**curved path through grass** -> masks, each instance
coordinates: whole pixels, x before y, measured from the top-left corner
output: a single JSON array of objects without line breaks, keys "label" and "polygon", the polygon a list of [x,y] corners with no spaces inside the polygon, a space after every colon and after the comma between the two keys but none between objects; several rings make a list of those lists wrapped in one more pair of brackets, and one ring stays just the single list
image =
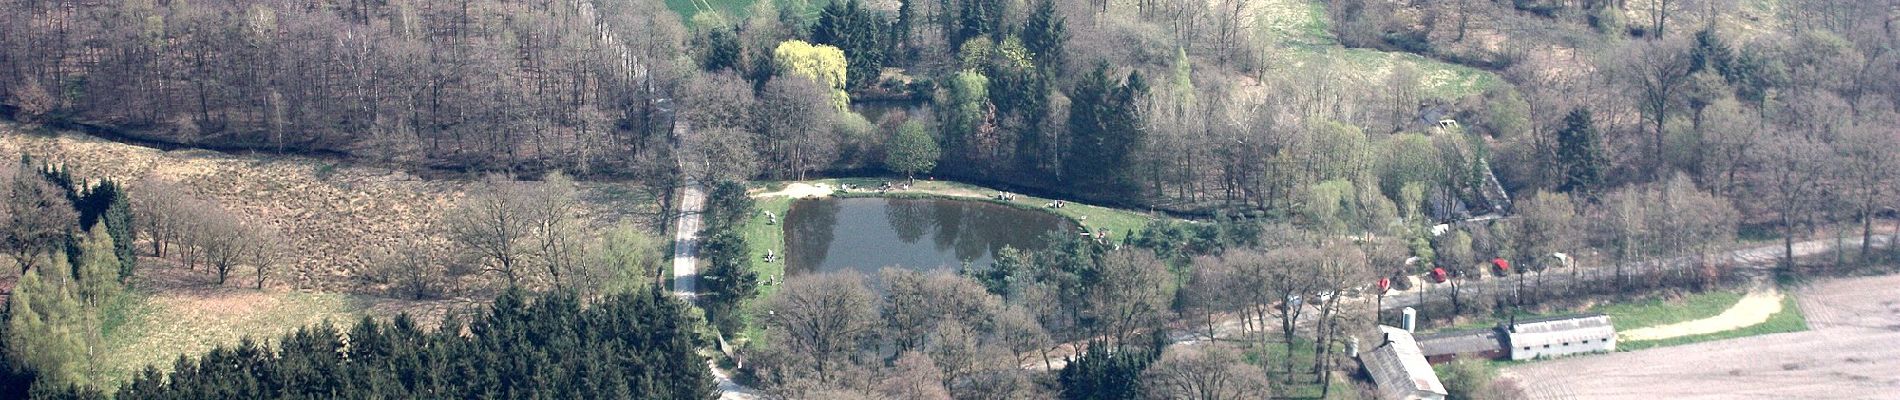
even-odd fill
[{"label": "curved path through grass", "polygon": [[1634,329],[1623,332],[1619,338],[1624,341],[1642,341],[1666,339],[1687,336],[1708,334],[1744,328],[1767,322],[1774,315],[1782,311],[1783,295],[1774,288],[1770,287],[1765,289],[1752,291],[1720,314],[1711,317],[1657,326]]}]

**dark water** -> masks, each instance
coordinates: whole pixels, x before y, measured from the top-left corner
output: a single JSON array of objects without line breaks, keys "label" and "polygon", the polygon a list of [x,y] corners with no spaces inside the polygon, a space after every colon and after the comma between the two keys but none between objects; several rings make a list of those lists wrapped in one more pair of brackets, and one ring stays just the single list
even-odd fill
[{"label": "dark water", "polygon": [[794,202],[785,218],[786,258],[788,274],[853,269],[872,276],[885,266],[901,266],[914,269],[955,269],[967,262],[974,266],[987,266],[993,261],[992,255],[1006,245],[1020,249],[1041,249],[1044,245],[1043,234],[1069,227],[1069,221],[1053,214],[976,201],[916,199],[852,198],[848,199],[807,199]]}]

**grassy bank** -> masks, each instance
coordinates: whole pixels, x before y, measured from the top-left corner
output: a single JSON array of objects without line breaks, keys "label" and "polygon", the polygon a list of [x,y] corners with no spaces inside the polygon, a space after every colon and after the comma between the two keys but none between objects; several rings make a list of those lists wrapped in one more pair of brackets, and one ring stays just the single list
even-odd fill
[{"label": "grassy bank", "polygon": [[1742,328],[1700,335],[1694,335],[1655,340],[1618,343],[1619,349],[1629,351],[1651,348],[1672,346],[1727,339],[1770,334],[1805,331],[1808,327],[1805,318],[1801,312],[1794,296],[1783,296],[1782,301],[1782,310],[1774,314],[1765,322]]},{"label": "grassy bank", "polygon": [[[1619,331],[1663,325],[1712,317],[1718,315],[1736,304],[1745,294],[1740,291],[1720,290],[1700,293],[1692,293],[1678,298],[1667,298],[1655,296],[1629,301],[1600,303],[1588,308],[1540,312],[1514,311],[1517,318],[1532,318],[1583,313],[1602,313],[1610,316]],[[1485,328],[1496,326],[1507,319],[1509,315],[1501,317],[1488,317],[1462,322],[1447,327],[1429,329],[1428,332],[1436,332]]]},{"label": "grassy bank", "polygon": [[1737,291],[1711,291],[1702,293],[1697,293],[1674,299],[1653,298],[1639,301],[1623,303],[1611,303],[1594,307],[1591,311],[1603,313],[1611,316],[1618,330],[1627,330],[1664,325],[1713,317],[1732,307],[1743,297],[1744,293]]}]

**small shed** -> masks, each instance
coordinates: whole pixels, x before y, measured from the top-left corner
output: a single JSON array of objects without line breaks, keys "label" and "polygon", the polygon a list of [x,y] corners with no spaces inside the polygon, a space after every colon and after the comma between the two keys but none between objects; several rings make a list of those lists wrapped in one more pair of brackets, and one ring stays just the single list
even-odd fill
[{"label": "small shed", "polygon": [[1410,333],[1397,327],[1381,325],[1377,328],[1376,347],[1360,354],[1360,362],[1374,382],[1380,398],[1391,400],[1444,400],[1447,395],[1446,390]]},{"label": "small shed", "polygon": [[1508,353],[1499,334],[1500,329],[1494,327],[1485,329],[1443,332],[1417,336],[1417,341],[1423,355],[1429,363],[1435,364],[1448,362],[1463,358],[1498,359],[1505,358]]},{"label": "small shed", "polygon": [[1524,360],[1542,357],[1552,357],[1583,353],[1615,351],[1617,336],[1610,317],[1603,314],[1584,314],[1560,316],[1514,321],[1508,327],[1506,337],[1512,360]]}]

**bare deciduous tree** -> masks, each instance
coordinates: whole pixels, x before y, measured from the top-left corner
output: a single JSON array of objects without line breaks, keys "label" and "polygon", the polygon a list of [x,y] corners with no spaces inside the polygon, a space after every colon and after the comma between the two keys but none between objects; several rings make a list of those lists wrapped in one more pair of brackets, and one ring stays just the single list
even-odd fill
[{"label": "bare deciduous tree", "polygon": [[129,199],[139,231],[145,234],[151,245],[153,256],[162,258],[167,255],[167,245],[179,240],[180,226],[185,218],[184,211],[185,199],[187,195],[182,188],[169,181],[155,176],[147,175],[132,186]]},{"label": "bare deciduous tree", "polygon": [[814,378],[823,383],[833,382],[841,378],[838,371],[853,363],[854,355],[869,344],[878,324],[878,300],[859,274],[846,272],[803,275],[789,279],[781,289],[766,299],[761,309],[766,312],[762,323],[774,338],[773,342],[788,352],[808,357]]},{"label": "bare deciduous tree", "polygon": [[1170,346],[1156,363],[1143,372],[1143,385],[1148,399],[1203,400],[1231,400],[1267,398],[1271,390],[1264,371],[1242,359],[1239,351],[1225,344],[1211,343],[1202,345],[1186,345]]},{"label": "bare deciduous tree", "polygon": [[1084,313],[1094,320],[1099,334],[1110,339],[1115,346],[1122,347],[1141,329],[1154,326],[1170,315],[1169,305],[1173,292],[1173,277],[1163,262],[1147,250],[1122,250],[1105,255],[1100,263],[1099,280],[1089,290]]}]

